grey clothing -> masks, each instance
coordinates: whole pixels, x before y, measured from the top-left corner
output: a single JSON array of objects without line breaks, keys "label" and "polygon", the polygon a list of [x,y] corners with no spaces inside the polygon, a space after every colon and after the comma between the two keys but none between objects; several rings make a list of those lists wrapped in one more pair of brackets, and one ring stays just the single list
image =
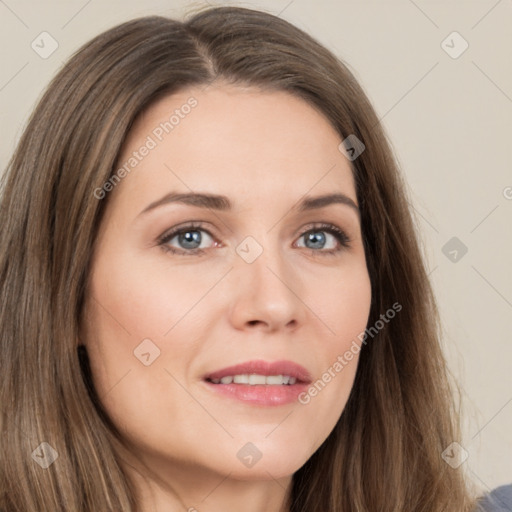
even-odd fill
[{"label": "grey clothing", "polygon": [[491,492],[483,496],[475,512],[512,512],[512,484],[502,486],[495,489]]}]

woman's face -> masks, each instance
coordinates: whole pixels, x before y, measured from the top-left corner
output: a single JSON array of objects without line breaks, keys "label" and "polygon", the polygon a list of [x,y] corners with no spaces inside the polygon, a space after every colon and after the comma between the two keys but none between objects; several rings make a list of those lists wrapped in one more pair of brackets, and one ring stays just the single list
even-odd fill
[{"label": "woman's face", "polygon": [[[371,291],[361,233],[354,182],[349,161],[338,149],[341,139],[325,117],[304,101],[284,92],[269,92],[216,84],[206,89],[191,88],[160,100],[143,114],[131,131],[120,158],[118,169],[127,163],[121,180],[105,186],[102,200],[109,202],[99,233],[88,288],[84,329],[80,342],[87,346],[95,388],[109,416],[131,445],[139,460],[162,468],[214,472],[240,479],[284,478],[300,468],[329,435],[343,411],[354,380],[359,355],[336,365],[365,329],[369,314]],[[237,376],[233,384],[208,382],[212,378]],[[337,193],[339,201],[312,201],[312,199]],[[242,367],[217,373],[236,364]],[[344,233],[339,237],[330,225]]]}]

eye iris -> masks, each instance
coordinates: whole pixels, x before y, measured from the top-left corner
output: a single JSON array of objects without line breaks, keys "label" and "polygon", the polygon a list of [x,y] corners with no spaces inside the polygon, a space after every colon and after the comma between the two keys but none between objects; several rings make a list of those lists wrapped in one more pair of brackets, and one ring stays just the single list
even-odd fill
[{"label": "eye iris", "polygon": [[317,246],[312,248],[321,248],[325,242],[325,236],[321,231],[318,231],[314,232],[310,232],[307,236],[307,241],[310,241],[314,243],[314,244],[319,242],[320,240],[320,247]]},{"label": "eye iris", "polygon": [[196,230],[197,231],[187,231],[178,235],[178,239],[180,244],[185,242],[185,248],[194,249],[198,247],[192,247],[186,244],[193,243],[191,244],[197,243],[197,245],[200,245],[201,241],[201,236],[200,232]]}]

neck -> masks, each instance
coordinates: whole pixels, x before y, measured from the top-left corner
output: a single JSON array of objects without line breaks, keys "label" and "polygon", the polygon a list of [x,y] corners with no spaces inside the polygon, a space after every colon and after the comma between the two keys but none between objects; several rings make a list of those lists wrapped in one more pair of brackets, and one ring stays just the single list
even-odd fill
[{"label": "neck", "polygon": [[166,512],[173,510],[187,512],[224,512],[228,510],[236,510],[240,512],[289,512],[288,503],[292,482],[292,475],[281,478],[274,478],[268,473],[260,478],[238,480],[233,473],[222,474],[204,467],[181,461],[152,461],[137,459],[123,465],[135,487],[139,512]]}]

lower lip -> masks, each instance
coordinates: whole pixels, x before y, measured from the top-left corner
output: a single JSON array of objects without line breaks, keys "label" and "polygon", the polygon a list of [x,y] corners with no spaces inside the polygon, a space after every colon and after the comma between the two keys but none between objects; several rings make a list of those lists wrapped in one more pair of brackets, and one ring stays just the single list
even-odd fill
[{"label": "lower lip", "polygon": [[298,400],[298,395],[307,389],[308,385],[304,383],[291,385],[256,385],[234,384],[215,384],[208,381],[204,381],[209,388],[222,395],[236,399],[249,404],[265,406],[278,406],[288,404]]}]

